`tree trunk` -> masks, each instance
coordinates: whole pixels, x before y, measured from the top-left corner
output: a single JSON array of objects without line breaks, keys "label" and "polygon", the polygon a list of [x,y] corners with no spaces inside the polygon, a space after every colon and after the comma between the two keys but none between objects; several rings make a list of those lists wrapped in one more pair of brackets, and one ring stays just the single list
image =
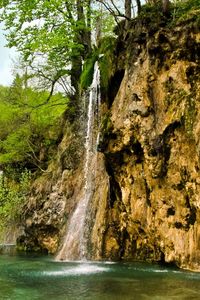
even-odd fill
[{"label": "tree trunk", "polygon": [[91,35],[91,0],[87,0],[86,15],[87,25],[86,23],[85,39],[87,47],[86,48],[86,55],[87,55],[91,52],[92,48]]},{"label": "tree trunk", "polygon": [[102,17],[100,13],[99,17],[98,15],[95,21],[95,26],[96,30],[95,37],[95,41],[97,48],[99,45],[99,43],[101,39],[102,35]]},{"label": "tree trunk", "polygon": [[[87,57],[91,50],[91,21],[90,10],[91,0],[76,0],[76,27],[74,37],[74,42],[75,46],[76,44],[81,46],[83,47],[75,47],[75,48],[72,52],[72,56],[71,61],[72,65],[71,70],[71,83],[72,85],[75,89],[75,93],[79,98],[79,86],[80,78],[82,70],[82,61]],[[84,11],[84,7],[86,8]]]},{"label": "tree trunk", "polygon": [[163,14],[167,15],[169,12],[169,7],[170,1],[168,0],[162,0],[162,8]]},{"label": "tree trunk", "polygon": [[125,0],[125,16],[129,19],[131,19],[131,15],[132,17],[131,12],[131,0]]},{"label": "tree trunk", "polygon": [[129,20],[131,19],[131,0],[125,0],[125,14],[126,18],[125,23],[125,28],[128,29]]},{"label": "tree trunk", "polygon": [[[82,59],[83,51],[81,48],[77,47],[78,48],[74,47],[76,48],[72,51],[71,64],[72,62],[71,73],[71,83],[75,90],[75,93],[78,95],[80,77],[82,70]],[[76,15],[77,13],[76,27],[74,37],[74,44],[77,45],[83,45],[83,30],[85,22],[85,18],[84,13],[82,0],[77,0],[76,3]]]},{"label": "tree trunk", "polygon": [[138,14],[138,16],[141,11],[141,4],[140,0],[136,0],[137,8]]}]

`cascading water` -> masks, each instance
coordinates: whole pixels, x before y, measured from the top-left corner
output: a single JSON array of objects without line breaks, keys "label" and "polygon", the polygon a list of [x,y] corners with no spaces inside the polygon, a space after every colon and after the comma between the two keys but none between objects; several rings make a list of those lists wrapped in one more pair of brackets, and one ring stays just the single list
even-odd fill
[{"label": "cascading water", "polygon": [[[96,142],[94,146],[94,140],[98,140],[95,133],[95,126],[98,127],[99,125],[100,91],[100,73],[97,61],[94,67],[94,72],[92,84],[90,88],[89,97],[88,109],[86,138],[85,147],[86,152],[85,156],[84,175],[85,180],[84,191],[84,196],[79,202],[69,222],[65,239],[62,248],[58,254],[55,260],[63,260],[86,259],[87,249],[87,239],[85,226],[87,226],[86,222],[86,218],[88,205],[92,195],[92,184],[93,178],[92,165],[91,163],[96,151]],[[97,114],[95,123],[95,109]]]}]

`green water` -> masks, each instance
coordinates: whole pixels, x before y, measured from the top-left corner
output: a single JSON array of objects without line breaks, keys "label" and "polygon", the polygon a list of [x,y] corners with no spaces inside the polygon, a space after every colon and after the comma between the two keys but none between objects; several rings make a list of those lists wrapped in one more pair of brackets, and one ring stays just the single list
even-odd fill
[{"label": "green water", "polygon": [[88,299],[95,300],[103,300],[150,299],[158,300],[171,299],[178,299],[182,300],[187,299],[200,299],[200,274],[154,265],[135,263],[88,263],[54,262],[51,258],[12,256],[1,255],[0,258],[0,300],[76,300]]}]

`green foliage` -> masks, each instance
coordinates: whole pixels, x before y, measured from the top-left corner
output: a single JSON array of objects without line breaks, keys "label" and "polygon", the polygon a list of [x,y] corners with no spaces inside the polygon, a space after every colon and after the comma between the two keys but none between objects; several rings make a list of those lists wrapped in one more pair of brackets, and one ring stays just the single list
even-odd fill
[{"label": "green foliage", "polygon": [[152,23],[161,18],[163,18],[162,7],[162,2],[159,0],[155,2],[157,3],[151,4],[153,3],[148,3],[142,6],[141,9],[140,16],[139,14],[138,19],[147,20],[148,23]]},{"label": "green foliage", "polygon": [[140,14],[138,18],[143,20],[146,24],[148,24],[150,29],[155,28],[159,24],[164,22],[170,27],[175,25],[180,22],[185,21],[189,18],[194,17],[197,19],[199,17],[200,7],[200,1],[198,0],[178,0],[170,1],[169,10],[167,17],[163,15],[162,8],[162,1],[158,0],[155,4],[148,3],[142,6],[142,9]]},{"label": "green foliage", "polygon": [[16,129],[16,130],[12,132],[12,131],[8,133],[8,135],[5,139],[0,142],[1,151],[0,158],[0,162],[1,164],[8,163],[15,161],[19,161],[23,160],[29,150],[27,140],[30,139],[30,130],[28,126],[21,126],[17,128]]},{"label": "green foliage", "polygon": [[142,5],[141,10],[141,12],[139,18],[143,16],[143,15],[152,14],[154,12],[162,11],[161,10],[162,4],[160,0],[157,1],[149,2],[144,5]]},{"label": "green foliage", "polygon": [[[97,9],[93,11],[93,16],[92,21],[93,27],[95,30],[98,36],[99,33],[100,35],[97,39],[100,37],[115,36],[114,32],[114,28],[116,25],[116,21],[113,14],[112,13],[101,6],[99,8],[97,5]],[[98,44],[98,41],[97,42]]]},{"label": "green foliage", "polygon": [[73,3],[57,0],[52,1],[44,0],[35,0],[30,2],[29,0],[7,1],[2,4],[1,19],[4,20],[6,27],[9,30],[7,36],[9,46],[11,47],[15,46],[22,53],[25,60],[31,61],[38,53],[43,54],[47,53],[49,62],[60,69],[61,65],[66,68],[66,62],[69,62],[73,51],[79,50],[80,44],[75,42],[74,38],[76,31],[81,29],[82,24],[76,22],[76,8]]},{"label": "green foliage", "polygon": [[101,88],[105,90],[107,90],[108,86],[109,79],[110,79],[113,73],[114,57],[114,50],[116,46],[116,38],[113,36],[105,36],[105,37],[101,39],[100,44],[98,48],[94,48],[92,53],[91,55],[85,62],[81,76],[81,88],[83,89],[87,89],[91,84],[93,79],[94,65],[97,60],[99,63],[100,70],[101,76]]},{"label": "green foliage", "polygon": [[[56,144],[60,131],[60,117],[67,108],[68,100],[60,93],[54,94],[48,102],[47,100],[49,93],[46,91],[40,92],[29,87],[24,88],[18,75],[10,88],[6,88],[0,87],[0,107],[1,111],[0,126],[0,164],[4,165],[21,162],[36,168],[41,167],[42,163],[41,155],[41,151],[46,151],[48,154],[48,148],[52,145]],[[44,160],[48,160],[47,156]]]},{"label": "green foliage", "polygon": [[199,15],[200,5],[200,1],[198,0],[190,0],[182,1],[178,0],[180,1],[176,1],[173,6],[173,18],[179,21],[181,21],[186,19],[191,16],[189,15],[194,12],[194,14]]},{"label": "green foliage", "polygon": [[25,169],[24,172],[20,173],[19,180],[20,181],[16,182],[12,180],[8,180],[8,178],[1,174],[0,177],[0,231],[4,229],[5,229],[5,227],[12,223],[16,223],[20,221],[20,219],[22,212],[23,205],[25,202],[27,195],[29,191],[31,179],[31,172]]},{"label": "green foliage", "polygon": [[[71,82],[77,93],[82,61],[87,58],[91,51],[91,31],[98,29],[102,36],[106,36],[113,35],[113,27],[115,23],[113,15],[102,7],[97,1],[91,1],[85,0],[77,1],[71,0],[67,1],[57,0],[36,0],[32,1],[28,0],[18,0],[14,1],[0,1],[0,21],[3,21],[6,31],[6,36],[9,47],[16,47],[21,56],[23,63],[32,67],[31,72],[37,76],[44,79],[49,82],[58,82],[60,78],[71,77]],[[81,81],[81,86],[85,88],[91,80],[91,71],[93,67],[93,59],[85,68],[85,73]],[[68,90],[70,95],[74,90]]]},{"label": "green foliage", "polygon": [[86,89],[92,84],[94,68],[94,65],[98,58],[97,52],[95,50],[92,54],[92,56],[87,59],[84,64],[83,69],[80,80],[80,84],[82,89]]},{"label": "green foliage", "polygon": [[[79,74],[77,70],[81,69],[81,64],[90,51],[91,45],[91,27],[92,12],[91,1],[85,0],[78,1],[44,0],[36,0],[32,1],[28,0],[18,0],[14,1],[0,1],[0,21],[3,21],[6,31],[6,36],[9,47],[16,47],[21,56],[23,62],[27,65],[32,67],[31,70],[32,74],[44,79],[49,82],[58,82],[60,78],[65,79],[64,75],[73,78],[73,75],[79,82]],[[72,85],[76,90],[78,85],[75,80],[71,80]]]},{"label": "green foliage", "polygon": [[99,142],[97,146],[98,147],[98,151],[104,151],[106,148],[110,139],[111,135],[112,135],[113,127],[112,121],[110,117],[110,113],[109,112],[104,115],[104,116],[101,123],[100,133]]},{"label": "green foliage", "polygon": [[105,114],[105,115],[102,121],[101,127],[101,131],[103,135],[107,135],[107,136],[111,133],[113,129],[113,125],[110,117],[110,113],[109,113]]},{"label": "green foliage", "polygon": [[116,47],[116,39],[117,38],[109,36],[111,37],[107,37],[103,38],[100,44],[99,50],[100,60],[99,58],[99,63],[101,75],[101,85],[102,89],[106,91],[108,88],[108,86],[109,80],[114,73],[114,59],[115,61],[114,51]]}]

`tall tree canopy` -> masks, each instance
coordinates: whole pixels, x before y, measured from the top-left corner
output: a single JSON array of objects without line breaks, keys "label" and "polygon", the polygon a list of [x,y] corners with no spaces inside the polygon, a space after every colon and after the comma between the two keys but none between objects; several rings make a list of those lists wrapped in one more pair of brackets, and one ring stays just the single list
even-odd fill
[{"label": "tall tree canopy", "polygon": [[73,93],[78,90],[78,82],[82,68],[82,61],[87,57],[91,50],[91,35],[92,27],[92,18],[97,19],[103,6],[108,12],[116,16],[124,17],[129,19],[131,16],[132,0],[113,1],[89,0],[22,0],[0,0],[0,20],[4,21],[7,32],[8,45],[11,47],[15,46],[22,55],[23,61],[31,67],[31,71],[41,78],[45,81],[45,87],[54,88],[56,82],[61,82],[64,76],[70,78],[71,81],[64,79],[65,88],[68,94]]},{"label": "tall tree canopy", "polygon": [[[0,21],[4,21],[5,27],[7,30],[7,35],[8,45],[11,47],[15,46],[22,56],[23,60],[29,67],[29,72],[36,74],[42,84],[52,92],[56,84],[60,83],[68,95],[73,95],[78,93],[78,84],[82,68],[82,64],[91,51],[91,46],[92,26],[102,25],[102,16],[98,17],[106,11],[115,18],[117,22],[123,18],[128,20],[133,17],[134,11],[134,7],[137,7],[137,12],[140,13],[142,0],[30,0],[0,0]],[[167,13],[169,5],[169,0],[161,0],[163,7],[163,12]],[[147,2],[157,6],[158,0],[148,0]],[[96,22],[99,18],[101,23]]]},{"label": "tall tree canopy", "polygon": [[71,77],[72,86],[77,90],[76,82],[80,75],[81,67],[81,59],[84,59],[91,49],[91,0],[61,1],[63,0],[18,0],[14,1],[10,0],[1,0],[1,20],[5,22],[5,26],[8,32],[7,37],[9,47],[15,46],[22,55],[25,62],[31,67],[33,71],[44,78],[52,84],[58,81],[62,76],[67,75]]}]

